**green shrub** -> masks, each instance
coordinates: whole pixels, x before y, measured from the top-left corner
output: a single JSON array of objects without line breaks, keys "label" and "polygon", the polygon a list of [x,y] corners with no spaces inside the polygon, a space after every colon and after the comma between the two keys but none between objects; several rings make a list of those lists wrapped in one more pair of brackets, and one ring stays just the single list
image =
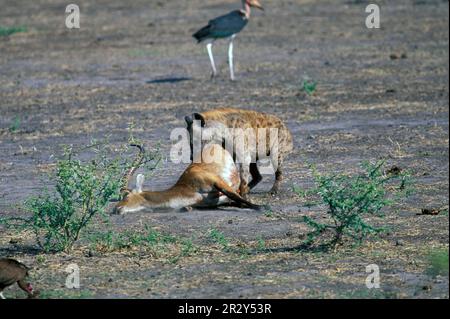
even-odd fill
[{"label": "green shrub", "polygon": [[438,276],[439,275],[444,276],[448,276],[449,274],[449,252],[448,248],[446,249],[437,249],[431,252],[428,258],[429,258],[429,263],[430,265],[428,269],[428,274],[434,277]]},{"label": "green shrub", "polygon": [[91,249],[101,252],[112,252],[127,249],[138,248],[151,249],[154,254],[163,252],[170,263],[175,263],[184,257],[190,256],[198,251],[198,247],[193,243],[192,239],[174,236],[169,234],[165,234],[153,229],[146,225],[143,231],[128,230],[123,232],[112,231],[100,232],[95,232],[89,236],[90,244]]},{"label": "green shrub", "polygon": [[[66,147],[61,159],[57,161],[55,172],[50,177],[50,185],[54,185],[55,192],[50,192],[48,188],[44,189],[41,194],[26,200],[23,207],[26,212],[31,213],[31,218],[8,218],[2,220],[6,225],[20,229],[32,230],[35,235],[37,243],[44,251],[69,251],[80,238],[83,230],[97,217],[107,217],[105,210],[111,200],[119,198],[119,191],[123,182],[123,177],[131,165],[130,159],[124,158],[124,153],[128,150],[128,146],[115,151],[105,143],[94,143],[82,150],[91,150],[95,154],[88,160],[83,161],[79,158],[79,152],[75,152],[72,148]],[[159,159],[157,151],[146,155],[145,161],[147,169],[154,169]]]},{"label": "green shrub", "polygon": [[19,116],[16,116],[11,124],[9,128],[10,133],[17,133],[15,132],[19,131],[21,124],[21,120]]},{"label": "green shrub", "polygon": [[312,95],[315,93],[317,86],[317,82],[311,80],[305,79],[303,82],[302,86],[303,92],[304,90],[307,94],[308,95]]},{"label": "green shrub", "polygon": [[130,230],[119,232],[110,230],[105,232],[96,232],[90,235],[89,238],[92,248],[99,251],[109,252],[141,246],[152,247],[169,243],[174,243],[178,240],[173,236],[163,234],[146,225],[143,231],[136,231]]},{"label": "green shrub", "polygon": [[208,234],[211,241],[218,244],[222,246],[223,249],[227,249],[229,245],[229,241],[228,240],[223,233],[219,231],[216,229],[211,229]]},{"label": "green shrub", "polygon": [[27,30],[27,28],[22,26],[8,27],[4,27],[0,26],[0,36],[9,36],[15,33],[24,32],[28,31]]},{"label": "green shrub", "polygon": [[380,161],[374,164],[364,162],[361,167],[365,170],[362,174],[351,176],[343,174],[321,175],[313,168],[316,183],[316,187],[309,192],[301,191],[298,196],[315,193],[327,208],[327,220],[323,222],[304,215],[303,221],[314,230],[307,235],[306,245],[310,245],[321,235],[330,231],[333,235],[331,240],[325,244],[333,246],[342,242],[343,238],[347,236],[359,243],[369,235],[382,231],[383,227],[375,227],[367,223],[364,218],[371,215],[383,217],[383,209],[393,204],[400,198],[409,194],[410,190],[410,178],[408,173],[390,174],[383,172],[384,162]]}]

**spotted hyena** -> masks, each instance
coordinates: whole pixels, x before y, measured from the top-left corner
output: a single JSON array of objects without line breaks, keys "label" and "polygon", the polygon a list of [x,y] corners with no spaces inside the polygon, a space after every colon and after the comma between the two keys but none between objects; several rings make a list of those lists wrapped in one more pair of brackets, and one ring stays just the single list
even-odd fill
[{"label": "spotted hyena", "polygon": [[254,111],[229,108],[222,108],[195,114],[185,117],[190,137],[191,161],[194,153],[198,153],[206,141],[214,143],[222,143],[222,146],[232,153],[235,161],[240,167],[241,182],[240,189],[241,195],[245,195],[262,180],[261,169],[257,164],[257,160],[269,159],[275,174],[275,181],[271,190],[273,194],[278,192],[282,178],[282,165],[285,158],[293,149],[293,141],[291,133],[283,122],[277,117],[273,115]]}]

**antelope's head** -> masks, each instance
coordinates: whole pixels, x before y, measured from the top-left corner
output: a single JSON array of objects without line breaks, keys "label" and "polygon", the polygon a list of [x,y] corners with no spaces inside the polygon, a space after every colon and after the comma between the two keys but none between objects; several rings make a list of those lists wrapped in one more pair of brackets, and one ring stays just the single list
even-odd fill
[{"label": "antelope's head", "polygon": [[113,213],[121,215],[131,212],[136,212],[141,210],[145,208],[147,203],[146,199],[142,196],[143,190],[142,188],[145,178],[143,174],[138,174],[136,178],[136,188],[132,190],[128,189],[122,189],[122,200],[115,205]]},{"label": "antelope's head", "polygon": [[131,191],[128,187],[130,180],[138,168],[144,163],[145,157],[145,150],[143,146],[135,144],[130,145],[138,148],[139,152],[133,162],[128,172],[123,176],[122,181],[122,187],[120,191],[121,193],[122,200],[116,204],[113,210],[113,214],[124,214],[128,212],[135,212],[140,210],[144,208],[145,200],[142,195],[143,191],[142,189],[145,178],[143,174],[139,174],[136,179],[136,188]]}]

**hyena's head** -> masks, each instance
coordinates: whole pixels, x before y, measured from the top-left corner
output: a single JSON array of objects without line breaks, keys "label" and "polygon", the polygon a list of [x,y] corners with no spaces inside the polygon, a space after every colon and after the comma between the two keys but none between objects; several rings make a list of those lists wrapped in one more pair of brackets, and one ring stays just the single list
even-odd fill
[{"label": "hyena's head", "polygon": [[189,136],[190,148],[191,154],[190,159],[192,162],[194,158],[198,158],[201,154],[203,147],[210,144],[218,144],[225,148],[226,142],[228,139],[232,140],[232,134],[230,130],[223,121],[217,120],[207,120],[201,113],[194,113],[190,116],[186,116],[185,119]]},{"label": "hyena's head", "polygon": [[190,150],[190,159],[192,162],[193,158],[193,151],[194,139],[200,138],[200,144],[202,135],[201,132],[202,128],[204,128],[206,124],[206,121],[203,115],[199,113],[193,113],[192,115],[188,116],[185,117],[185,119],[187,127],[186,127],[189,134]]}]

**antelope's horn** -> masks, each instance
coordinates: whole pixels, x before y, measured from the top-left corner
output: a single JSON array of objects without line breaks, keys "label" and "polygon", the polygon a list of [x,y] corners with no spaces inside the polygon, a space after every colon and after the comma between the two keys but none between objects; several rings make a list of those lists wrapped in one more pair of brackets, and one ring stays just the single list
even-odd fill
[{"label": "antelope's horn", "polygon": [[138,144],[130,144],[130,146],[135,147],[139,149],[139,152],[133,162],[128,172],[124,175],[122,187],[120,191],[122,193],[128,191],[129,191],[128,186],[129,183],[132,177],[136,171],[142,164],[144,160],[145,156],[145,150],[143,146]]}]

